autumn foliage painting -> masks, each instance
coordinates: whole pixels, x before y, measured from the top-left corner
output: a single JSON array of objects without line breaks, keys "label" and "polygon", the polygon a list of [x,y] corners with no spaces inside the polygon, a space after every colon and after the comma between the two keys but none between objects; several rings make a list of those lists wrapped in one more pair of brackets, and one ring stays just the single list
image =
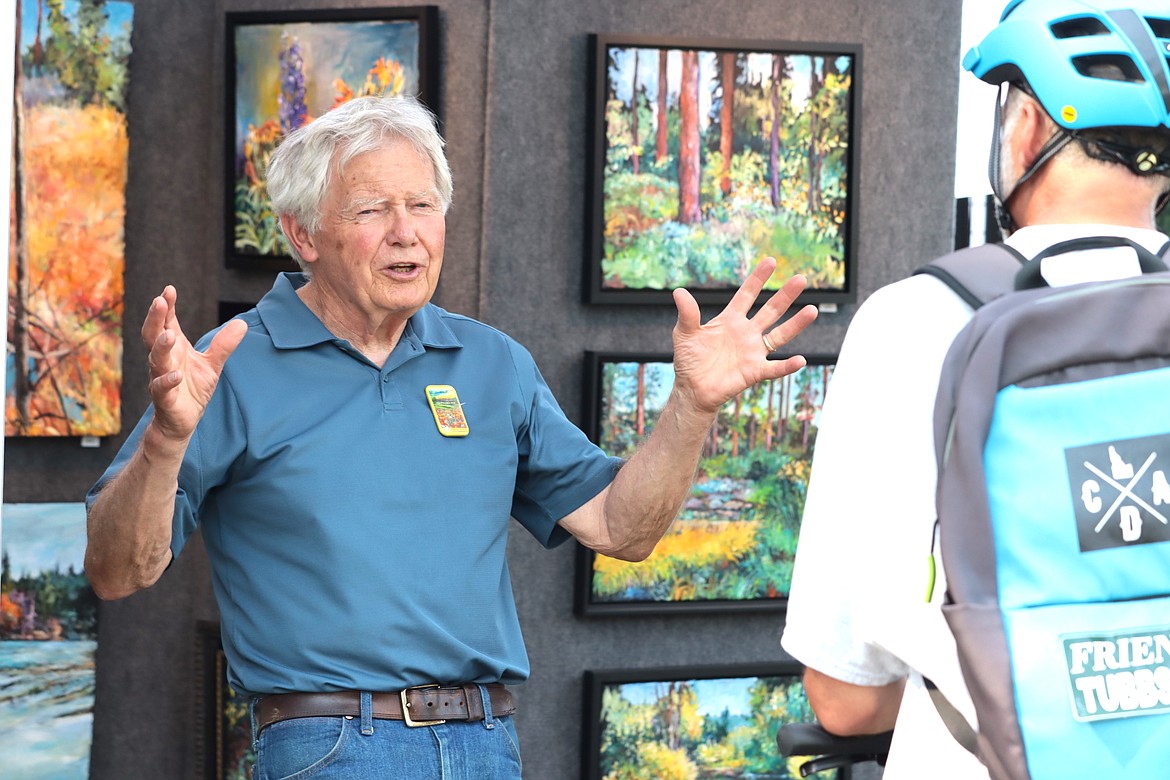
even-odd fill
[{"label": "autumn foliage painting", "polygon": [[595,37],[594,147],[591,169],[590,301],[595,302],[669,302],[669,291],[681,285],[695,291],[701,303],[727,299],[753,265],[764,256],[776,257],[779,264],[767,289],[775,289],[796,272],[808,277],[807,301],[848,300],[853,294],[851,265],[856,147],[853,120],[860,51],[857,47],[709,45],[683,41]]},{"label": "autumn foliage painting", "polygon": [[[799,780],[799,766],[808,758],[780,756],[774,737],[782,724],[814,721],[796,665],[773,664],[768,668],[743,670],[736,667],[671,670],[634,670],[586,672],[586,694],[589,707],[584,775],[589,780],[707,780],[740,778],[758,780]],[[832,780],[834,773],[823,775]]]},{"label": "autumn foliage painting", "polygon": [[[810,365],[793,375],[756,385],[723,406],[704,446],[694,484],[678,518],[647,560],[632,564],[582,549],[584,578],[579,579],[578,611],[585,612],[655,611],[668,605],[672,609],[780,608],[787,597],[821,408],[833,370],[833,357],[807,356]],[[653,429],[674,381],[670,357],[587,353],[590,370],[590,418],[596,442],[610,455],[628,458]]]},{"label": "autumn foliage painting", "polygon": [[293,13],[228,13],[230,99],[229,117],[234,118],[229,140],[230,219],[229,256],[248,264],[258,258],[287,257],[276,216],[272,211],[264,183],[268,159],[282,138],[331,108],[361,96],[410,94],[433,106],[433,74],[428,73],[435,19],[430,9],[387,9]]},{"label": "autumn foliage painting", "polygon": [[119,433],[122,347],[125,189],[128,151],[126,108],[132,3],[101,0],[16,0],[18,47],[14,110],[13,191],[10,205],[5,430],[7,436],[105,436]]}]

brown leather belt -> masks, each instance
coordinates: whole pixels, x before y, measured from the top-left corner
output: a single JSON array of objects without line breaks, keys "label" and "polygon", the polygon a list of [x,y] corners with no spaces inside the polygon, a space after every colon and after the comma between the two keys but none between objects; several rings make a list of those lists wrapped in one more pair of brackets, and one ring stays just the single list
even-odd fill
[{"label": "brown leather belt", "polygon": [[[408,726],[435,725],[450,720],[475,721],[485,718],[483,703],[478,686],[473,683],[456,686],[422,686],[391,693],[376,692],[372,694],[372,714],[375,719],[404,720]],[[254,709],[258,732],[271,724],[290,719],[310,717],[360,717],[360,693],[355,690],[323,693],[291,693],[267,695],[259,699]],[[489,693],[493,717],[510,716],[517,708],[510,692],[501,684],[485,685]]]}]

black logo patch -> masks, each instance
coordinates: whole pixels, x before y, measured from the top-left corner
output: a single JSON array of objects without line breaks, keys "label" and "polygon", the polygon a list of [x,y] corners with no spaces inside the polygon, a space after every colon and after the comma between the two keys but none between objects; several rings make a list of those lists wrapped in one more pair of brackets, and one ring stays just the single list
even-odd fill
[{"label": "black logo patch", "polygon": [[1083,552],[1155,542],[1170,541],[1170,434],[1157,435],[1071,448],[1065,450],[1071,492],[1076,518],[1080,548]]}]

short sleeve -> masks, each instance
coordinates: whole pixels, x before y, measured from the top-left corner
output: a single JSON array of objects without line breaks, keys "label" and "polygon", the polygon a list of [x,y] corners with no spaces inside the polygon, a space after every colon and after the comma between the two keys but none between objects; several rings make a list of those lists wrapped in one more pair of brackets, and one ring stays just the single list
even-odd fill
[{"label": "short sleeve", "polygon": [[518,432],[519,464],[511,514],[546,547],[553,547],[569,539],[570,535],[556,523],[586,503],[611,483],[622,464],[622,459],[609,457],[584,434],[564,413],[527,351],[513,342],[513,356],[519,391],[527,406],[527,414]]}]

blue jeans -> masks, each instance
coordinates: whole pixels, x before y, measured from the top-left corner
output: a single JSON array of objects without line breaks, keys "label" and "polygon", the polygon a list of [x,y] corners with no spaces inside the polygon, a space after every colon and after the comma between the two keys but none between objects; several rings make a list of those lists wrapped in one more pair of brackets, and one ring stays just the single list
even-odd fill
[{"label": "blue jeans", "polygon": [[296,718],[275,723],[264,729],[255,740],[256,762],[252,776],[253,780],[503,780],[521,780],[521,764],[517,736],[511,717],[494,718],[490,712],[490,701],[485,694],[485,719],[475,721],[452,721],[432,726],[411,727],[398,720],[373,719],[365,711],[362,716]]}]

